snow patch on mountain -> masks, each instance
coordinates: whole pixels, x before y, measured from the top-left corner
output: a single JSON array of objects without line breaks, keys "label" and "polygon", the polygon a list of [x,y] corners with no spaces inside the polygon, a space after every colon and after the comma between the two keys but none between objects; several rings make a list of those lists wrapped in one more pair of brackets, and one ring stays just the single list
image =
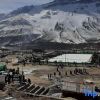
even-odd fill
[{"label": "snow patch on mountain", "polygon": [[[40,11],[38,7],[38,11],[41,12],[34,12],[35,8],[35,7],[29,10],[31,10],[31,14],[29,13],[23,13],[13,16],[12,16],[1,21],[0,22],[0,34],[1,36],[14,35],[22,35],[29,34],[27,35],[34,34],[38,34],[39,37],[35,38],[35,41],[39,39],[47,40],[51,42],[68,43],[85,43],[91,41],[99,41],[100,39],[100,10],[99,2],[85,3],[68,3],[67,1],[65,5],[60,4],[55,1],[41,6],[39,7],[43,9],[40,9]],[[36,9],[37,11],[37,7],[36,6]],[[34,41],[33,39],[32,41]]]}]

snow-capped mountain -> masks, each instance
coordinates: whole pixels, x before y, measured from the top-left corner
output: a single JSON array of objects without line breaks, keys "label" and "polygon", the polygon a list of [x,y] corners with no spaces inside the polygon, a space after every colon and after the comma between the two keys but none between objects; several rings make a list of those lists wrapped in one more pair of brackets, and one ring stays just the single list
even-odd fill
[{"label": "snow-capped mountain", "polygon": [[[0,42],[5,37],[11,37],[6,40],[4,41],[5,43],[4,44],[10,43],[13,44],[11,36],[12,37],[17,37],[17,39],[15,39],[16,43],[20,43],[24,42],[35,41],[41,39],[46,40],[51,42],[68,43],[79,43],[96,42],[100,41],[100,4],[99,0],[54,0],[54,1],[49,3],[37,6],[26,6],[13,11],[7,15],[8,17],[0,21],[0,38],[1,36]],[[21,40],[20,38],[21,35]],[[23,36],[23,40],[22,38]]]}]

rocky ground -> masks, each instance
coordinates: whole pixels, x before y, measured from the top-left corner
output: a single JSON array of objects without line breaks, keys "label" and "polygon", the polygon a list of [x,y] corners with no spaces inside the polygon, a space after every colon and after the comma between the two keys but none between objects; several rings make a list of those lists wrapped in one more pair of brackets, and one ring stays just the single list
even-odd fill
[{"label": "rocky ground", "polygon": [[[18,66],[20,69],[20,74],[22,71],[23,70],[26,77],[26,78],[30,78],[33,84],[35,84],[47,87],[54,84],[54,82],[49,80],[48,79],[48,74],[52,74],[53,76],[54,72],[57,72],[57,68],[56,66],[44,65],[38,65],[26,64],[24,67],[22,64],[14,66],[13,65],[12,63],[8,63],[7,66],[7,68],[13,68],[17,69]],[[73,81],[74,79],[78,81],[79,83],[79,78],[82,82],[84,79],[88,79],[93,80],[98,87],[100,86],[100,68],[98,67],[91,67],[89,68],[90,67],[86,68],[90,75],[86,75],[82,76],[80,75],[74,76],[68,75],[67,81]],[[61,70],[63,76],[66,77],[65,74],[66,70],[68,73],[70,70],[74,70],[76,68],[74,67],[69,67],[67,66],[62,69]],[[43,97],[39,98],[34,98],[34,99],[26,97],[26,98],[21,97],[18,93],[18,96],[16,98],[18,97],[19,99],[17,100],[44,100],[44,98]],[[4,97],[6,96],[7,98],[8,94],[8,91],[0,91],[0,96]],[[74,100],[71,98],[67,98],[64,100]],[[45,98],[45,100],[57,100],[55,99],[49,99]],[[77,67],[81,69],[83,67]],[[56,74],[57,76],[59,75],[57,74]]]}]

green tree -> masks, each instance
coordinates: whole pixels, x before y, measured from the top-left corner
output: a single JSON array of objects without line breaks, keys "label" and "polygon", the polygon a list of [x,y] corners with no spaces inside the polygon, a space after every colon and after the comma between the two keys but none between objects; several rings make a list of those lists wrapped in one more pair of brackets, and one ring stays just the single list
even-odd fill
[{"label": "green tree", "polygon": [[100,58],[98,54],[96,53],[95,52],[92,56],[91,61],[92,64],[99,64],[100,62]]}]

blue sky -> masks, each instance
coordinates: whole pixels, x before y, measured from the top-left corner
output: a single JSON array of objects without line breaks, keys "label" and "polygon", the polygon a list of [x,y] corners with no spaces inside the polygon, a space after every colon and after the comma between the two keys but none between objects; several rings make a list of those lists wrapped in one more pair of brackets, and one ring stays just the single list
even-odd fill
[{"label": "blue sky", "polygon": [[0,13],[7,13],[20,7],[22,7],[26,5],[33,5],[31,4],[35,5],[38,5],[43,4],[54,0],[0,0]]}]

